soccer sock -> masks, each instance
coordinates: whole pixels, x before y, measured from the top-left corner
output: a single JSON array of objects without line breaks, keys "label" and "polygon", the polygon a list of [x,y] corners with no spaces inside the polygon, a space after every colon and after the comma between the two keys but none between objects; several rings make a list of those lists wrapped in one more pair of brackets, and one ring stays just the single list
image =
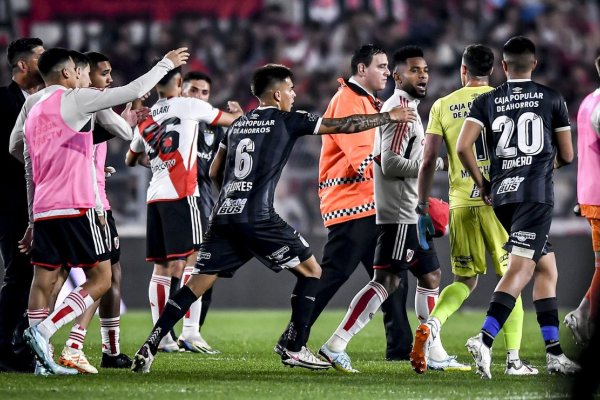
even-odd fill
[{"label": "soccer sock", "polygon": [[115,317],[111,318],[100,318],[101,333],[102,343],[102,353],[109,354],[107,355],[115,356],[120,354],[120,317]]},{"label": "soccer sock", "polygon": [[534,304],[537,316],[537,320],[541,330],[542,336],[544,340],[546,348],[546,352],[555,355],[559,355],[563,353],[559,340],[559,324],[557,298],[555,297],[535,300]]},{"label": "soccer sock", "polygon": [[596,315],[598,303],[600,300],[600,252],[595,252],[595,267],[594,272],[590,286],[585,296],[589,301],[590,307],[590,321],[593,321]]},{"label": "soccer sock", "polygon": [[160,342],[163,337],[169,333],[169,332],[178,321],[182,319],[189,308],[198,298],[188,286],[184,286],[176,292],[166,305],[164,311],[154,326],[146,342],[148,344],[152,354],[156,354]]},{"label": "soccer sock", "polygon": [[[182,336],[186,338],[190,338],[197,337],[198,335],[200,324],[199,325],[202,302],[202,297],[199,298],[192,304],[190,308],[186,313],[183,320],[183,325]],[[185,267],[182,279],[182,284],[185,285],[191,276],[194,269],[194,265]]]},{"label": "soccer sock", "polygon": [[94,303],[93,298],[88,294],[86,290],[79,286],[72,291],[65,299],[61,305],[57,307],[53,313],[38,325],[38,329],[43,336],[48,339],[60,328],[80,315],[90,306]]},{"label": "soccer sock", "polygon": [[522,336],[523,321],[524,313],[521,296],[516,299],[515,305],[513,309],[502,328],[504,335],[505,348],[508,350],[517,350],[517,355],[520,347]]},{"label": "soccer sock", "polygon": [[517,300],[511,295],[507,293],[498,291],[493,294],[488,311],[481,330],[483,343],[487,346],[491,348],[494,340],[500,330],[508,318],[514,307]]},{"label": "soccer sock", "polygon": [[351,338],[358,333],[369,322],[380,307],[383,302],[388,298],[388,294],[385,288],[380,284],[371,280],[366,286],[357,293],[351,302],[348,310],[342,321],[327,343],[327,347],[335,353],[344,352]]},{"label": "soccer sock", "polygon": [[429,317],[436,317],[442,326],[445,323],[449,317],[459,309],[463,303],[470,295],[470,291],[467,285],[462,282],[453,282],[453,283],[445,287],[440,294],[435,306]]},{"label": "soccer sock", "polygon": [[74,324],[69,334],[69,336],[66,342],[66,347],[67,347],[79,350],[83,350],[84,343],[85,337],[87,333],[87,329],[78,324]]},{"label": "soccer sock", "polygon": [[286,349],[292,352],[298,352],[305,345],[307,340],[308,326],[309,321],[313,308],[319,282],[319,278],[313,277],[299,277],[291,295],[291,307],[292,309],[287,341]]},{"label": "soccer sock", "polygon": [[439,295],[439,288],[429,289],[423,288],[417,285],[415,296],[415,310],[417,317],[421,323],[425,323],[429,317],[430,313],[434,308]]},{"label": "soccer sock", "polygon": [[156,323],[163,311],[166,303],[169,297],[171,284],[171,277],[153,274],[150,281],[149,288],[149,298],[150,304],[153,323]]},{"label": "soccer sock", "polygon": [[43,308],[39,309],[29,309],[28,308],[27,313],[29,324],[29,326],[32,327],[37,325],[47,318],[49,314],[49,309],[47,308]]},{"label": "soccer sock", "polygon": [[212,301],[212,293],[213,289],[212,287],[201,296],[202,302],[199,324],[201,328],[204,323],[208,312],[208,310]]}]

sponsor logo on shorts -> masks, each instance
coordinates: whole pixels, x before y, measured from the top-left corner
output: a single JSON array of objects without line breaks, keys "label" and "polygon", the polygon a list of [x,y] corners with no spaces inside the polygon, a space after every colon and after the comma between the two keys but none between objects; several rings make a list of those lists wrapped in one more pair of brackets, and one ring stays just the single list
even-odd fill
[{"label": "sponsor logo on shorts", "polygon": [[473,256],[456,256],[454,257],[453,258],[453,263],[455,268],[468,268],[469,262],[470,264],[473,260]]},{"label": "sponsor logo on shorts", "polygon": [[288,246],[284,246],[276,251],[270,255],[269,254],[266,258],[272,261],[281,262],[284,258],[285,254],[291,249]]},{"label": "sponsor logo on shorts", "polygon": [[200,251],[197,256],[198,260],[207,259],[205,260],[211,259],[212,254],[208,252],[204,252]]},{"label": "sponsor logo on shorts", "polygon": [[242,213],[248,199],[231,199],[227,198],[219,208],[217,212],[218,215],[225,215],[238,214]]},{"label": "sponsor logo on shorts", "polygon": [[519,231],[511,234],[511,236],[518,240],[519,242],[523,242],[527,240],[535,240],[536,238],[536,233],[529,232],[523,231]]},{"label": "sponsor logo on shorts", "polygon": [[114,244],[114,248],[118,250],[120,245],[119,237],[114,237],[113,240]]},{"label": "sponsor logo on shorts", "polygon": [[505,193],[514,192],[518,191],[519,188],[521,183],[523,182],[525,178],[517,176],[518,177],[514,177],[506,178],[501,182],[499,187],[497,191],[497,194],[501,194]]},{"label": "sponsor logo on shorts", "polygon": [[414,250],[410,249],[407,249],[406,256],[406,262],[410,262],[413,258],[414,254]]}]

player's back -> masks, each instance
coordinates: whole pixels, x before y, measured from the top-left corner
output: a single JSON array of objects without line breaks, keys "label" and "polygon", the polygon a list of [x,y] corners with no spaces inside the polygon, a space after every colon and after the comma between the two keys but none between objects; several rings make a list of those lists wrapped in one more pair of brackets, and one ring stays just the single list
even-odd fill
[{"label": "player's back", "polygon": [[468,118],[480,124],[485,128],[488,151],[491,160],[490,173],[494,206],[510,203],[535,202],[553,205],[553,164],[556,151],[554,133],[570,129],[568,113],[563,97],[554,90],[530,80],[521,79],[508,81],[492,91],[482,95],[474,101]]},{"label": "player's back", "polygon": [[[465,86],[436,101],[431,108],[428,125],[426,132],[443,136],[448,154],[449,167],[448,171],[450,208],[483,205],[478,189],[474,184],[467,170],[463,168],[457,154],[456,147],[458,139],[463,123],[467,116],[475,98],[494,89],[489,86]],[[485,135],[481,135],[475,145],[475,153],[478,165],[484,176],[488,179],[490,162],[487,148],[485,144]]]},{"label": "player's back", "polygon": [[222,145],[227,147],[223,185],[211,218],[214,223],[238,222],[242,223],[266,220],[275,214],[273,203],[275,188],[297,138],[301,136],[317,133],[321,119],[315,115],[306,113],[281,111],[273,107],[262,107],[249,112],[234,122],[228,131]]}]

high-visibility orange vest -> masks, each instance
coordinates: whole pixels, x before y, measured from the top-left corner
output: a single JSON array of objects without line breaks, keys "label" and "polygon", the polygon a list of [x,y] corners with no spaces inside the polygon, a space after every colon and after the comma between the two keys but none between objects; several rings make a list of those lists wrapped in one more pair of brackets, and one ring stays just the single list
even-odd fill
[{"label": "high-visibility orange vest", "polygon": [[[373,160],[372,150],[374,141],[375,128],[361,133],[323,135],[319,167],[319,193],[321,214],[326,227],[347,221],[374,215],[375,211],[372,164]],[[355,114],[373,114],[379,111],[380,103],[358,86],[339,78],[340,87],[330,102],[323,118],[340,118]]]}]

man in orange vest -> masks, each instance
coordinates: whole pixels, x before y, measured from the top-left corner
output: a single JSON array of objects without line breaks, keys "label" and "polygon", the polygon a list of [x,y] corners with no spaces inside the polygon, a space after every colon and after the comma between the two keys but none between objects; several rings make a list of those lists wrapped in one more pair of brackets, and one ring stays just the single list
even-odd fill
[{"label": "man in orange vest", "polygon": [[[355,270],[361,261],[371,278],[373,274],[373,262],[378,232],[376,225],[373,179],[373,148],[375,128],[355,135],[336,134],[323,136],[319,168],[319,191],[321,214],[328,231],[328,239],[324,248],[321,280],[309,326],[313,324],[330,300]],[[390,74],[387,57],[384,50],[371,44],[360,46],[351,59],[351,77],[347,80],[339,77],[340,88],[329,103],[323,118],[340,118],[355,114],[373,114],[379,112],[382,103],[375,97],[375,92],[384,89]],[[402,285],[382,304],[387,341],[386,360],[408,360],[412,344],[412,334],[406,311],[407,287],[405,270],[401,279]],[[285,337],[285,332],[275,349],[277,353]]]}]

